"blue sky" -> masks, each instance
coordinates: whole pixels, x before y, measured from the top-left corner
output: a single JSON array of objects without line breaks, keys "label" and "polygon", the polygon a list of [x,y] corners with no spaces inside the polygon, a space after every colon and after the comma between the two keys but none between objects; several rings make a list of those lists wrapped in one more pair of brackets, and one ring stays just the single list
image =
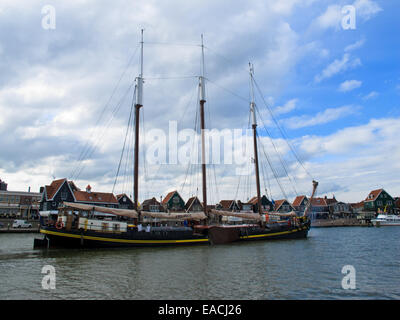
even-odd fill
[{"label": "blue sky", "polygon": [[[248,119],[248,61],[254,64],[256,79],[266,100],[314,178],[320,181],[319,193],[353,202],[364,200],[370,190],[383,187],[393,196],[400,196],[398,180],[400,149],[397,138],[400,134],[400,46],[398,38],[400,3],[394,0],[317,0],[211,1],[118,1],[57,1],[52,4],[56,13],[56,29],[46,30],[42,28],[42,8],[50,3],[43,1],[15,2],[6,0],[0,5],[0,178],[8,183],[11,190],[37,189],[55,178],[71,177],[71,172],[79,166],[79,155],[88,144],[94,151],[75,183],[82,188],[89,184],[99,191],[111,191],[120,154],[131,100],[125,100],[112,122],[108,124],[113,109],[138,73],[138,52],[124,74],[124,70],[138,45],[141,28],[145,28],[145,106],[143,110],[146,129],[167,129],[169,120],[179,120],[178,128],[192,128],[195,114],[196,86],[200,68],[200,34],[204,34],[207,84],[207,112],[210,116],[209,128],[246,128]],[[186,176],[186,167],[177,165],[141,168],[154,174],[153,181],[141,176],[141,198],[164,195],[169,191],[180,188]],[[290,166],[290,174],[297,181],[297,192],[309,194],[311,187],[310,178],[299,167],[271,121],[261,98],[257,96],[256,101],[267,125]],[[238,180],[233,166],[215,166],[220,198],[231,199],[237,190]],[[346,5],[353,5],[356,11],[356,29],[343,30],[341,9]],[[185,197],[196,193],[199,186],[197,170],[188,180],[193,185],[183,192]],[[244,193],[238,197],[243,200],[255,193],[254,185],[248,188],[242,183],[239,189]],[[103,117],[97,120],[118,82],[118,87]],[[189,76],[193,78],[162,80],[153,79],[162,76]],[[271,186],[274,198],[282,198],[278,186]],[[268,143],[265,133],[260,129],[260,136]],[[296,195],[288,191],[289,201]],[[287,180],[284,185],[292,191]],[[170,43],[161,46],[154,42]]]}]

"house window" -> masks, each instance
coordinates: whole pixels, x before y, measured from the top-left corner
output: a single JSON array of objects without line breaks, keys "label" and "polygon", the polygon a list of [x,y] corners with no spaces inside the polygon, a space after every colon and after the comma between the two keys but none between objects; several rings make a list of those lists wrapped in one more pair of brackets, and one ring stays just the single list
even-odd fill
[{"label": "house window", "polygon": [[159,209],[158,205],[150,205],[149,208],[150,211],[153,212],[158,212],[159,210]]},{"label": "house window", "polygon": [[387,201],[387,205],[392,205],[392,201],[388,200],[390,201]]},{"label": "house window", "polygon": [[382,201],[377,201],[377,205],[380,206],[382,206]]},{"label": "house window", "polygon": [[67,196],[68,196],[67,192],[61,192],[61,199],[63,200],[67,200]]}]

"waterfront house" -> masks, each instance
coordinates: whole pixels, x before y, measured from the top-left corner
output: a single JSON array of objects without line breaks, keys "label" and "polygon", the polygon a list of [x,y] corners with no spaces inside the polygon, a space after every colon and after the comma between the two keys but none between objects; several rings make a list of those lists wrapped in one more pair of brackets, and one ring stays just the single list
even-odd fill
[{"label": "waterfront house", "polygon": [[311,201],[310,210],[310,214],[312,219],[325,219],[329,217],[329,206],[327,202],[327,198],[326,197],[322,198],[320,197],[318,198],[313,198]]},{"label": "waterfront house", "polygon": [[[274,206],[270,200],[264,195],[263,195],[260,200],[261,200],[261,205],[263,213],[264,212],[268,212],[273,210]],[[258,207],[258,203],[257,196],[256,196],[252,198],[251,198],[249,202],[250,203],[253,205],[253,212],[257,213],[259,212]]]},{"label": "waterfront house", "polygon": [[216,205],[216,209],[218,210],[227,211],[231,211],[236,212],[240,211],[239,205],[238,205],[237,201],[233,200],[222,200]]},{"label": "waterfront house", "polygon": [[364,201],[364,210],[367,211],[374,211],[375,213],[382,212],[393,213],[394,211],[395,202],[393,198],[383,189],[378,189],[370,192],[366,199]]},{"label": "waterfront house", "polygon": [[56,211],[61,203],[66,202],[72,202],[91,205],[102,206],[114,208],[118,208],[119,203],[115,196],[111,193],[96,192],[92,192],[90,185],[87,186],[86,191],[81,190],[75,185],[73,181],[69,181],[65,178],[61,179],[55,180],[50,184],[40,188],[43,192],[40,204],[40,211]]},{"label": "waterfront house", "polygon": [[292,205],[295,210],[299,212],[304,212],[305,209],[309,201],[309,199],[304,195],[300,195],[302,196],[297,196],[293,202]]},{"label": "waterfront house", "polygon": [[167,194],[167,196],[163,199],[162,204],[164,208],[165,211],[170,212],[181,212],[185,211],[185,202],[178,192],[176,190]]},{"label": "waterfront house", "polygon": [[203,206],[201,202],[200,201],[196,195],[195,197],[191,197],[187,202],[186,201],[185,208],[187,212],[199,212],[203,211]]},{"label": "waterfront house", "polygon": [[364,201],[363,201],[356,203],[352,203],[350,204],[352,212],[354,213],[352,214],[357,214],[363,211],[364,209]]},{"label": "waterfront house", "polygon": [[65,201],[70,202],[75,202],[74,190],[75,191],[79,190],[72,181],[69,181],[65,178],[52,181],[51,184],[40,188],[40,192],[42,192],[42,197],[40,203],[40,211],[56,211],[61,203]]},{"label": "waterfront house", "polygon": [[41,193],[28,192],[24,191],[14,191],[0,190],[0,217],[9,218],[37,218],[39,213],[39,203],[42,197]]},{"label": "waterfront house", "polygon": [[164,210],[164,208],[158,200],[154,197],[153,198],[144,200],[142,204],[141,203],[141,208],[143,211],[154,212],[163,212]]},{"label": "waterfront house", "polygon": [[294,211],[294,209],[292,205],[285,199],[281,199],[283,200],[276,200],[275,203],[274,211],[280,213],[287,213],[293,211]]},{"label": "waterfront house", "polygon": [[338,201],[330,203],[328,201],[328,206],[331,217],[335,217],[339,218],[350,217],[352,213],[353,212],[351,207],[350,204],[339,201]]},{"label": "waterfront house", "polygon": [[118,201],[120,210],[121,209],[130,209],[130,210],[134,209],[134,204],[132,200],[124,193],[122,194],[118,194],[116,197]]}]

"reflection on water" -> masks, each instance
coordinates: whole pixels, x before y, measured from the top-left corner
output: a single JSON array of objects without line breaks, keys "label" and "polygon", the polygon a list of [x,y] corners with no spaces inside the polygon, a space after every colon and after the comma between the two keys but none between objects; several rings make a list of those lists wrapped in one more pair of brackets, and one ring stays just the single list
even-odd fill
[{"label": "reflection on water", "polygon": [[[381,228],[344,228],[311,229],[308,239],[265,242],[241,243],[227,245],[167,248],[80,249],[68,249],[32,250],[33,238],[40,235],[24,234],[0,234],[0,299],[223,299],[400,299],[400,228],[393,227]],[[356,290],[343,290],[340,284],[344,276],[341,272],[343,265],[353,265],[356,270]],[[53,265],[56,270],[56,290],[42,290],[41,282],[44,275],[41,271],[44,265]]]}]

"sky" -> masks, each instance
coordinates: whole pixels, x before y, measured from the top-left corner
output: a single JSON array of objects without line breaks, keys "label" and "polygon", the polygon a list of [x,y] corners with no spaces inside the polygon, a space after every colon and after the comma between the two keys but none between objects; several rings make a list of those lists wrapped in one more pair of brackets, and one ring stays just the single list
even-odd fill
[{"label": "sky", "polygon": [[[176,189],[185,197],[201,194],[200,165],[156,164],[148,162],[146,155],[152,143],[150,131],[161,130],[169,137],[170,121],[176,121],[178,130],[195,129],[198,109],[198,77],[202,73],[201,34],[204,39],[204,65],[206,81],[206,127],[215,130],[248,129],[250,95],[248,63],[253,63],[256,83],[255,100],[259,112],[258,126],[262,192],[277,200],[311,193],[312,179],[319,181],[318,195],[334,196],[341,201],[358,202],[366,198],[370,190],[384,188],[393,196],[400,196],[399,171],[400,147],[398,140],[400,133],[400,45],[398,36],[400,4],[397,0],[349,0],[177,1],[37,1],[16,1],[1,0],[0,8],[0,179],[7,182],[9,190],[38,190],[55,179],[68,178],[84,189],[88,183],[96,191],[132,194],[132,136],[127,135],[125,153],[121,156],[132,102],[134,82],[139,73],[140,30],[144,28],[144,105],[141,111],[140,199],[163,196]],[[254,172],[238,174],[238,165],[221,163],[208,166],[208,197],[211,204],[223,199],[238,199],[245,201],[256,194]],[[254,166],[249,158],[242,168]]]}]

